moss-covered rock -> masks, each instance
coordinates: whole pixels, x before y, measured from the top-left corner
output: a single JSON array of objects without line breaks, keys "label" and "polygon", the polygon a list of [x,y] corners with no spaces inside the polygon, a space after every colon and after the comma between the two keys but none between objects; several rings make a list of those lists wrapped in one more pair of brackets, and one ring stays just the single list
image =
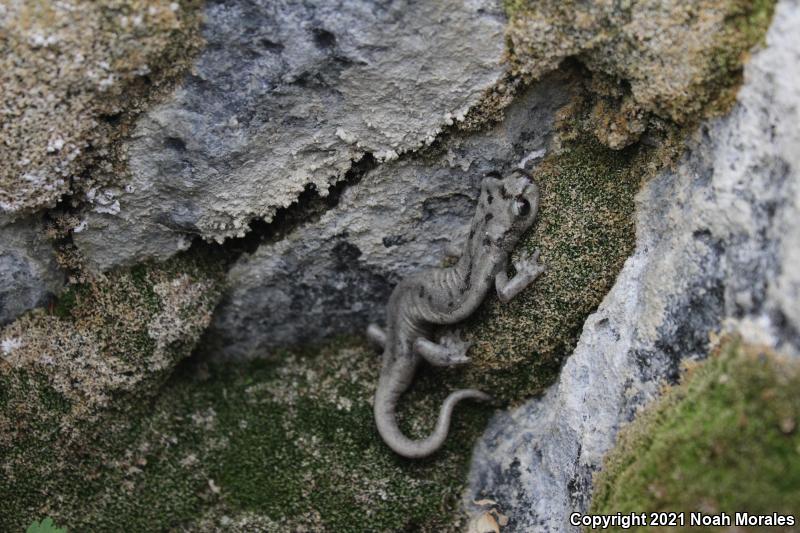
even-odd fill
[{"label": "moss-covered rock", "polygon": [[553,69],[566,58],[577,57],[592,70],[625,82],[629,86],[633,104],[639,109],[679,122],[695,121],[710,112],[718,112],[729,108],[741,77],[742,66],[749,50],[763,38],[774,11],[774,0],[697,0],[692,2],[651,0],[623,2],[607,1],[599,2],[506,0],[505,5],[510,21],[507,33],[512,70],[516,75],[534,79]]},{"label": "moss-covered rock", "polygon": [[[383,443],[374,428],[371,405],[378,373],[379,355],[355,343],[310,348],[305,354],[271,353],[268,362],[190,367],[169,380],[154,405],[146,402],[137,410],[124,407],[124,417],[99,416],[105,425],[91,449],[103,457],[103,462],[86,461],[6,504],[20,523],[47,514],[76,529],[112,527],[120,519],[140,530],[226,528],[280,530],[306,527],[312,530],[441,531],[459,527],[458,505],[472,443],[485,422],[490,407],[460,404],[446,447],[430,459],[416,463],[396,457]],[[595,308],[615,277],[633,243],[633,196],[643,175],[660,166],[664,144],[614,151],[598,143],[588,131],[592,97],[588,95],[563,112],[557,149],[535,172],[543,197],[539,223],[519,248],[539,248],[549,270],[532,288],[507,307],[490,299],[467,326],[467,333],[475,342],[472,365],[464,372],[425,370],[400,405],[403,429],[411,436],[424,436],[432,430],[441,403],[449,392],[467,381],[512,402],[538,392],[555,378],[561,361],[574,344],[585,316]],[[159,300],[150,269],[139,267],[110,276],[105,285],[88,283],[71,288],[58,302],[52,316],[36,315],[13,325],[19,333],[30,323],[72,321],[93,328],[93,338],[104,338],[104,357],[125,359],[127,351],[116,348],[111,339],[136,346],[131,354],[150,353],[158,346],[143,326],[158,309]],[[52,467],[53,458],[27,456],[24,461],[39,461],[44,471]],[[128,286],[137,288],[132,305],[120,307],[118,302],[130,300]],[[149,384],[140,383],[141,398],[151,397]],[[39,413],[44,426],[51,422],[53,411]],[[91,484],[81,480],[85,471],[93,472]],[[71,411],[73,402],[67,398],[63,409]],[[87,412],[101,412],[99,402]],[[113,405],[129,405],[131,397]],[[114,447],[105,443],[114,434]]]},{"label": "moss-covered rock", "polygon": [[[0,5],[0,100],[0,136],[0,212],[18,213],[51,206],[75,184],[84,190],[111,177],[115,169],[110,150],[115,150],[114,142],[124,135],[144,103],[156,96],[188,65],[188,61],[199,47],[199,0],[141,0],[73,0],[54,2],[43,0],[13,0]],[[84,173],[86,166],[102,162],[89,177]]]},{"label": "moss-covered rock", "polygon": [[[590,512],[607,514],[636,512],[679,511],[712,513],[791,514],[800,509],[800,433],[797,427],[800,422],[800,366],[796,360],[788,360],[767,349],[729,338],[706,361],[692,367],[680,385],[672,388],[658,401],[621,432],[617,446],[605,460],[603,469],[595,478],[595,492]],[[728,531],[724,528],[686,527],[685,531]],[[669,528],[652,527],[641,531],[665,531]],[[795,531],[790,527],[775,527],[773,531]],[[764,528],[745,528],[740,531],[760,531]]]},{"label": "moss-covered rock", "polygon": [[202,263],[176,260],[164,266],[149,265],[113,273],[70,288],[55,307],[26,314],[0,332],[0,470],[0,529],[11,531],[47,514],[69,496],[72,489],[79,496],[104,462],[119,460],[115,453],[133,429],[139,427],[145,406],[181,359],[186,357],[207,325],[219,293],[219,272],[210,271]]},{"label": "moss-covered rock", "polygon": [[[380,359],[374,351],[354,341],[341,341],[308,353],[281,353],[275,360],[229,365],[192,363],[172,377],[155,403],[147,402],[138,420],[121,433],[114,455],[96,463],[89,477],[64,476],[55,471],[48,482],[47,470],[34,464],[34,479],[23,484],[29,496],[36,492],[49,497],[41,507],[20,508],[25,492],[3,486],[3,526],[7,529],[30,523],[31,518],[46,514],[75,530],[112,530],[122,524],[134,531],[180,530],[287,531],[451,531],[459,525],[456,513],[472,439],[485,421],[485,411],[475,407],[461,410],[453,428],[453,436],[434,460],[411,462],[400,459],[384,446],[372,424],[371,399]],[[405,419],[406,428],[411,434],[428,431],[436,414],[438,390],[417,388],[410,399],[418,408],[417,416]]]},{"label": "moss-covered rock", "polygon": [[[456,512],[470,449],[488,414],[487,406],[460,405],[445,449],[426,461],[410,462],[394,456],[375,433],[370,404],[378,374],[378,356],[357,341],[340,342],[305,353],[280,352],[265,361],[242,364],[191,364],[169,378],[176,364],[188,354],[207,323],[218,294],[216,273],[183,257],[160,266],[147,265],[86,279],[68,289],[52,309],[29,314],[0,332],[0,528],[16,530],[46,515],[75,530],[255,530],[307,530],[444,531],[460,527]],[[585,317],[600,303],[632,249],[634,240],[634,196],[642,180],[672,161],[683,132],[675,123],[725,104],[746,48],[762,35],[773,5],[767,1],[746,6],[731,2],[718,6],[624,8],[620,21],[545,2],[535,11],[515,3],[509,36],[518,84],[555,68],[564,57],[577,56],[585,67],[586,94],[562,112],[560,133],[546,159],[534,172],[543,195],[539,220],[517,251],[539,249],[549,271],[507,307],[490,298],[466,325],[466,335],[475,342],[470,366],[460,371],[425,369],[400,406],[403,430],[414,437],[429,433],[445,394],[467,383],[507,401],[521,401],[551,385],[565,356],[573,349]],[[684,40],[701,51],[689,56],[689,77],[669,86],[652,67],[658,57],[676,60],[667,44]],[[664,50],[635,38],[648,16],[660,13],[668,30]],[[33,199],[26,187],[14,188],[14,210],[47,203],[67,189],[57,182],[52,196]],[[113,124],[128,111],[98,107],[93,92],[79,111]],[[563,39],[555,53],[538,47],[540,17]],[[85,145],[84,130],[76,128],[52,146],[56,154]],[[91,7],[113,22],[136,14],[104,3]],[[117,155],[98,152],[106,168],[91,178],[96,181],[117,161]],[[191,16],[169,36],[182,40],[196,21]],[[36,17],[50,17],[47,5],[32,4]],[[84,167],[71,162],[60,170],[69,175]],[[626,17],[637,23],[621,29],[614,26]],[[157,38],[156,55],[171,47]],[[570,34],[575,16],[582,33]],[[122,67],[138,80],[135,67]],[[642,81],[656,75],[652,88]],[[56,43],[43,43],[44,54]],[[508,103],[498,96],[497,109]],[[563,17],[559,27],[550,16]]]}]

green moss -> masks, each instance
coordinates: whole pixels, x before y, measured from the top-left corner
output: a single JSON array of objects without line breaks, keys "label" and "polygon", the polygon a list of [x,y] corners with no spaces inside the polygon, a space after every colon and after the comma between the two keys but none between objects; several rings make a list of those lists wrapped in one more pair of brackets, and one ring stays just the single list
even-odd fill
[{"label": "green moss", "polygon": [[[386,447],[375,430],[370,402],[380,362],[374,351],[355,344],[325,349],[313,356],[289,360],[282,365],[258,365],[225,371],[223,382],[216,385],[228,389],[228,401],[222,405],[212,397],[208,405],[216,409],[220,426],[228,429],[229,447],[211,469],[211,476],[218,481],[226,510],[234,515],[244,512],[266,516],[284,527],[303,527],[327,531],[367,530],[372,531],[449,531],[457,525],[458,498],[463,485],[471,442],[486,420],[486,411],[475,405],[459,411],[448,443],[436,456],[424,461],[407,461],[398,457]],[[420,388],[408,396],[403,424],[411,433],[427,432],[433,427],[439,404],[428,395],[432,390]],[[248,395],[242,392],[253,386],[257,388]]]},{"label": "green moss", "polygon": [[709,66],[707,80],[697,80],[691,92],[701,93],[702,97],[697,103],[706,105],[706,116],[720,115],[729,111],[735,101],[735,97],[742,80],[743,66],[751,49],[756,46],[764,44],[766,33],[773,18],[776,0],[732,0],[725,18],[724,30],[715,44],[707,52],[707,59]]},{"label": "green moss", "polygon": [[530,2],[527,0],[503,0],[503,7],[506,14],[509,19],[513,18],[517,15],[523,13],[531,8]]},{"label": "green moss", "polygon": [[[592,513],[680,511],[764,513],[795,513],[800,507],[800,432],[796,429],[800,418],[800,366],[794,361],[785,360],[766,349],[747,345],[735,339],[727,342],[705,362],[692,370],[681,385],[673,388],[660,400],[621,432],[617,446],[607,457],[602,472],[595,478],[595,493],[591,508]],[[776,531],[789,531],[793,528],[769,528]],[[714,531],[714,528],[696,528],[697,531]]]},{"label": "green moss", "polygon": [[[113,530],[121,524],[133,531],[178,530],[290,531],[302,528],[317,531],[450,531],[459,528],[458,505],[472,442],[487,418],[486,408],[465,405],[457,415],[451,439],[435,457],[422,461],[407,461],[396,456],[382,442],[374,427],[370,403],[380,360],[374,351],[353,341],[342,340],[308,354],[279,353],[274,360],[222,365],[188,364],[172,377],[155,403],[143,406],[137,423],[116,434],[114,452],[101,462],[82,464],[79,472],[93,472],[87,480],[83,475],[56,476],[54,483],[47,483],[47,513],[74,530]],[[425,389],[411,393],[408,404],[421,408],[403,422],[421,432],[433,424],[437,408]],[[39,509],[18,513],[25,498],[15,498],[14,520],[0,523],[11,530],[27,522]],[[29,498],[42,488],[22,483]]]},{"label": "green moss", "polygon": [[77,303],[77,298],[76,289],[72,287],[69,287],[62,292],[55,305],[54,312],[57,316],[63,319],[68,319]]},{"label": "green moss", "polygon": [[47,383],[42,375],[35,378],[40,382],[35,386],[30,389],[38,391],[38,400],[44,410],[55,415],[66,415],[70,410],[71,405],[65,395],[56,390]]},{"label": "green moss", "polygon": [[[34,519],[43,515],[39,508],[47,494],[46,488],[49,472],[57,469],[58,453],[54,449],[59,431],[59,420],[64,414],[63,398],[53,401],[61,395],[35,374],[25,370],[8,372],[0,366],[0,388],[4,396],[0,412],[0,455],[3,459],[0,482],[0,529],[7,531],[21,531]],[[17,463],[21,458],[23,464]]]}]

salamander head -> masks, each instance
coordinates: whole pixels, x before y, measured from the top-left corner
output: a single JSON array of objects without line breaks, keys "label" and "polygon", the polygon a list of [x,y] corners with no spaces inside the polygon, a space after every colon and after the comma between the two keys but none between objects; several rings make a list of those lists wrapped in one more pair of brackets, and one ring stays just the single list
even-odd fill
[{"label": "salamander head", "polygon": [[531,227],[536,218],[539,202],[539,188],[528,174],[520,170],[516,170],[502,179],[498,173],[491,173],[483,180],[476,217],[476,234],[481,236],[484,246],[498,247],[510,251],[525,231]]}]

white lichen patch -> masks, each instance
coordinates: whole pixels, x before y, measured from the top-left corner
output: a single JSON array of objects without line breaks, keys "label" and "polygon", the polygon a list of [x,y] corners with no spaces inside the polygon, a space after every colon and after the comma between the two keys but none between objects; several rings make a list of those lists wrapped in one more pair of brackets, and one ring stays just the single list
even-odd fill
[{"label": "white lichen patch", "polygon": [[193,423],[197,426],[207,431],[214,429],[217,418],[217,414],[213,408],[209,408],[205,410],[193,413],[190,416]]},{"label": "white lichen patch", "polygon": [[210,512],[198,519],[195,525],[197,531],[211,531],[222,530],[234,533],[245,533],[255,531],[286,531],[291,529],[287,528],[285,523],[280,522],[259,514],[245,511],[238,514],[232,515],[225,514],[220,516]]},{"label": "white lichen patch", "polygon": [[147,327],[148,336],[155,341],[156,345],[150,360],[153,369],[160,370],[166,368],[171,365],[171,357],[167,351],[170,346],[187,338],[197,338],[211,320],[211,309],[206,309],[199,315],[197,305],[213,287],[213,283],[208,280],[195,281],[189,276],[184,274],[173,279],[159,283],[153,286],[153,290],[160,298],[162,309],[152,318]]},{"label": "white lichen patch", "polygon": [[92,210],[97,213],[115,215],[119,213],[121,208],[119,200],[116,198],[116,194],[113,190],[107,189],[99,190],[96,186],[87,191],[85,198],[92,207]]},{"label": "white lichen patch", "polygon": [[22,340],[18,338],[9,337],[4,339],[0,343],[0,352],[5,356],[10,355],[13,351],[22,346]]},{"label": "white lichen patch", "polygon": [[260,383],[247,388],[247,394],[254,398],[268,398],[290,406],[294,405],[301,398],[334,405],[338,410],[349,411],[365,392],[371,397],[374,392],[376,371],[379,359],[376,355],[374,368],[363,364],[360,348],[344,348],[334,352],[323,358],[319,358],[313,369],[309,368],[308,361],[304,358],[293,354],[288,356],[285,363],[278,371],[275,380]]}]

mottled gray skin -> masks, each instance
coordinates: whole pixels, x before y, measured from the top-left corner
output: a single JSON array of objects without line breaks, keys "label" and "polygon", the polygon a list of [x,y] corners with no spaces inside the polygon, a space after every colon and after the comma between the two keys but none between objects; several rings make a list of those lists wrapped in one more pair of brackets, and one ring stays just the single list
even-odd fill
[{"label": "mottled gray skin", "polygon": [[510,280],[506,273],[509,255],[522,234],[533,225],[538,210],[539,194],[537,185],[520,172],[505,178],[487,177],[482,183],[480,196],[464,251],[454,266],[426,271],[405,279],[394,289],[388,304],[386,333],[373,324],[367,329],[368,336],[384,348],[383,362],[374,403],[374,416],[379,433],[392,450],[404,457],[417,458],[428,456],[440,448],[446,438],[453,408],[461,399],[489,400],[490,396],[473,388],[450,393],[442,406],[435,429],[431,435],[421,440],[413,440],[403,435],[397,424],[396,406],[401,396],[410,386],[418,364],[423,359],[436,366],[462,365],[470,360],[465,356],[470,345],[454,336],[444,337],[440,344],[429,340],[434,326],[454,324],[463,320],[474,312],[494,284],[500,300],[506,303],[531,283],[544,269],[537,263],[538,251],[528,255],[513,263],[517,273]]}]

